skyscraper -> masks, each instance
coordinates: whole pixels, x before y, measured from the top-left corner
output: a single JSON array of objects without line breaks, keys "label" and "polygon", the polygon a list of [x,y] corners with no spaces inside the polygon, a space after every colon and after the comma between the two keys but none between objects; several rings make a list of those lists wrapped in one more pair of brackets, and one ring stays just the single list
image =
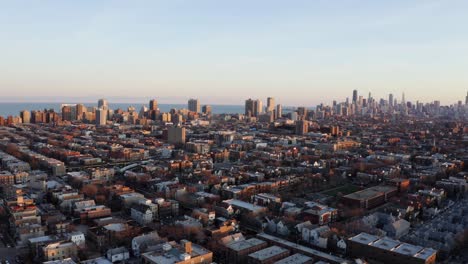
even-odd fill
[{"label": "skyscraper", "polygon": [[198,99],[189,99],[188,102],[188,107],[189,111],[195,112],[198,113],[200,112],[200,104]]},{"label": "skyscraper", "polygon": [[108,109],[108,103],[106,99],[99,99],[98,102],[98,108],[107,109]]},{"label": "skyscraper", "polygon": [[22,123],[30,123],[31,121],[31,112],[27,110],[24,110],[20,112],[20,116],[22,119]]},{"label": "skyscraper", "polygon": [[356,104],[358,99],[358,92],[357,90],[353,90],[353,94],[352,101],[353,104]]},{"label": "skyscraper", "polygon": [[392,106],[394,105],[394,99],[393,94],[389,94],[389,100],[388,98],[389,102],[389,105]]},{"label": "skyscraper", "polygon": [[257,117],[262,113],[263,106],[262,105],[262,101],[258,99],[254,101],[254,110],[253,114],[256,118]]},{"label": "skyscraper", "polygon": [[96,125],[101,126],[106,125],[107,121],[107,110],[102,108],[98,108],[96,111]]},{"label": "skyscraper", "polygon": [[65,121],[71,121],[76,120],[76,105],[62,104],[61,110],[62,112],[62,120]]},{"label": "skyscraper", "polygon": [[207,115],[211,114],[212,113],[212,109],[210,105],[204,105],[202,108],[202,112]]},{"label": "skyscraper", "polygon": [[276,107],[276,118],[282,118],[282,105],[280,104],[279,103]]},{"label": "skyscraper", "polygon": [[250,98],[245,101],[245,115],[248,116],[253,116],[254,114],[254,101]]},{"label": "skyscraper", "polygon": [[468,105],[468,93],[467,91],[467,96],[465,98],[465,104]]},{"label": "skyscraper", "polygon": [[158,108],[158,103],[156,99],[153,99],[149,101],[149,110],[157,110]]},{"label": "skyscraper", "polygon": [[268,97],[267,100],[267,105],[266,112],[270,112],[274,111],[275,107],[275,99],[271,97]]},{"label": "skyscraper", "polygon": [[306,119],[307,115],[307,108],[305,107],[298,107],[297,110],[298,115],[300,119]]},{"label": "skyscraper", "polygon": [[81,120],[83,119],[83,115],[86,111],[87,112],[86,106],[85,106],[82,104],[77,104],[76,107],[76,120]]}]

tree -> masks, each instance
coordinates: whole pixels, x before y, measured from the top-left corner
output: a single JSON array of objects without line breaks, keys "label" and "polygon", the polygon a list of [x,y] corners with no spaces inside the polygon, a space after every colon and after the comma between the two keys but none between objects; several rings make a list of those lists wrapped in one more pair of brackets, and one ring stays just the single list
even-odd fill
[{"label": "tree", "polygon": [[92,184],[90,184],[83,186],[82,190],[80,191],[88,197],[94,198],[96,195],[98,191],[98,187],[96,185]]}]

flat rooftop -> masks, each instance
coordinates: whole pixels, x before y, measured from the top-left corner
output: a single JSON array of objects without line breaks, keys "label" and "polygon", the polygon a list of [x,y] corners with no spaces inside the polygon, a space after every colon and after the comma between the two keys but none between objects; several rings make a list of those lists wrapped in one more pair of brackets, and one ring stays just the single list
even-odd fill
[{"label": "flat rooftop", "polygon": [[376,186],[369,188],[349,194],[343,197],[345,197],[349,199],[360,200],[364,200],[373,198],[394,191],[398,190],[397,189],[396,187],[388,186]]},{"label": "flat rooftop", "polygon": [[314,261],[313,260],[313,258],[299,253],[297,253],[295,254],[283,259],[276,262],[273,264],[301,264]]},{"label": "flat rooftop", "polygon": [[382,193],[378,191],[367,189],[360,191],[349,194],[343,197],[350,199],[359,200],[360,200],[373,198],[378,196],[382,195]]},{"label": "flat rooftop", "polygon": [[404,255],[414,256],[415,255],[419,252],[422,251],[423,247],[418,246],[405,243],[402,243],[402,244],[395,248],[393,251]]},{"label": "flat rooftop", "polygon": [[255,238],[251,238],[247,240],[241,240],[230,244],[228,247],[229,248],[235,251],[241,251],[245,249],[257,246],[262,244],[266,244],[266,242],[262,240]]},{"label": "flat rooftop", "polygon": [[414,255],[414,257],[421,259],[427,259],[436,254],[437,254],[437,250],[430,248],[424,248],[424,249]]},{"label": "flat rooftop", "polygon": [[379,239],[379,237],[377,236],[372,235],[365,233],[361,233],[357,235],[348,239],[351,240],[351,241],[363,244],[369,245],[375,241]]},{"label": "flat rooftop", "polygon": [[357,235],[348,239],[349,240],[358,243],[381,249],[386,250],[404,255],[411,256],[415,258],[423,259],[425,260],[431,257],[435,254],[437,254],[437,250],[430,248],[426,248],[419,246],[406,243],[386,237],[378,238],[380,237],[372,235],[365,233],[361,233]]},{"label": "flat rooftop", "polygon": [[254,204],[242,201],[240,200],[233,199],[229,200],[225,200],[224,202],[233,206],[242,208],[246,209],[250,211],[257,211],[266,209],[265,207],[254,205]]},{"label": "flat rooftop", "polygon": [[392,239],[387,237],[383,237],[385,238],[378,239],[378,240],[371,243],[372,246],[383,249],[387,250],[391,250],[401,244],[401,242]]},{"label": "flat rooftop", "polygon": [[249,257],[259,260],[264,260],[269,259],[273,257],[278,255],[283,254],[286,252],[288,252],[290,251],[286,249],[278,246],[272,246],[255,252],[250,254],[249,253]]},{"label": "flat rooftop", "polygon": [[286,240],[270,235],[263,233],[259,233],[261,234],[257,234],[257,237],[265,239],[265,240],[280,244],[281,245],[285,247],[308,256],[315,257],[328,261],[332,263],[349,263],[348,261],[344,259],[324,252],[307,247]]}]

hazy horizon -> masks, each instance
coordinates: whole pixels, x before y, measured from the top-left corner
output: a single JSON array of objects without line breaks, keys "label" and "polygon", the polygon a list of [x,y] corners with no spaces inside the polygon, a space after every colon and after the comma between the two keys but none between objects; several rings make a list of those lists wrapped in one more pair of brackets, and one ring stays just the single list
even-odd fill
[{"label": "hazy horizon", "polygon": [[468,86],[468,27],[468,1],[369,1],[284,1],[266,0],[250,1],[242,0],[230,2],[210,0],[194,1],[6,1],[0,10],[0,48],[2,55],[0,62],[0,87],[2,94],[0,101],[20,100],[24,102],[52,98],[57,102],[86,98],[93,100],[99,98],[143,99],[155,98],[165,103],[185,103],[189,97],[199,98],[202,104],[241,104],[249,97],[265,100],[269,95],[284,105],[301,105],[312,106],[334,100],[343,101],[356,89],[366,98],[370,91],[377,98],[387,98],[390,92],[399,100],[404,91],[408,100],[428,102],[439,99],[443,104],[451,104],[464,99]]}]

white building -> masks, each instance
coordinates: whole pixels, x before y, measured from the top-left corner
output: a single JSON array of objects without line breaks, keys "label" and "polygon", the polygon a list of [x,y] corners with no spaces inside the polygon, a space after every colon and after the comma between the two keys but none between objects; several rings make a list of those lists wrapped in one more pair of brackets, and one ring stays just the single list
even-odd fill
[{"label": "white building", "polygon": [[79,247],[81,247],[85,246],[86,242],[85,236],[83,232],[78,231],[69,234],[69,239]]},{"label": "white building", "polygon": [[118,248],[110,249],[108,250],[106,255],[107,257],[112,263],[120,261],[128,260],[130,256],[129,253],[129,251],[124,247],[120,247]]}]

